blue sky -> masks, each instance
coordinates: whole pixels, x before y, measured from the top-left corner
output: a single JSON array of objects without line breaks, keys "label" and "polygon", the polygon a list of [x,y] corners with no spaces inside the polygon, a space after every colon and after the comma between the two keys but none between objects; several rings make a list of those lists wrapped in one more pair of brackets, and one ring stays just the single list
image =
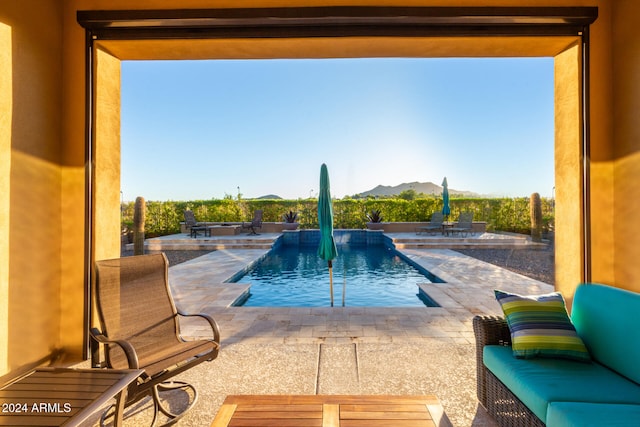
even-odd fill
[{"label": "blue sky", "polygon": [[368,190],[378,185],[395,185],[412,181],[441,183],[446,175],[450,188],[504,196],[528,196],[535,191],[548,198],[554,186],[554,163],[553,58],[432,59],[398,58],[392,59],[160,61],[126,61],[122,63],[122,193],[125,201],[141,196],[148,200],[188,200],[220,198],[240,192],[246,199],[272,193],[285,198],[309,197],[318,193],[320,164],[326,163],[330,174],[332,195],[339,198]]}]

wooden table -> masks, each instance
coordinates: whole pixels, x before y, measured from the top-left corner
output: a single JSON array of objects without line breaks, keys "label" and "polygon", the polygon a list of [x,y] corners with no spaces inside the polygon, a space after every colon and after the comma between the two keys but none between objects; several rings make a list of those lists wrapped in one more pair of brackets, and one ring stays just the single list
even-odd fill
[{"label": "wooden table", "polygon": [[74,369],[58,368],[40,368],[10,383],[0,390],[0,425],[57,426],[78,426],[115,397],[116,405],[115,425],[121,425],[127,386],[133,382],[143,371],[139,370]]},{"label": "wooden table", "polygon": [[290,426],[351,427],[365,426],[370,427],[382,426],[387,427],[414,427],[433,426],[450,427],[451,424],[437,398],[433,395],[423,396],[407,396],[371,395],[366,396],[348,395],[232,395],[227,397],[210,427],[255,426],[264,426],[283,427]]}]

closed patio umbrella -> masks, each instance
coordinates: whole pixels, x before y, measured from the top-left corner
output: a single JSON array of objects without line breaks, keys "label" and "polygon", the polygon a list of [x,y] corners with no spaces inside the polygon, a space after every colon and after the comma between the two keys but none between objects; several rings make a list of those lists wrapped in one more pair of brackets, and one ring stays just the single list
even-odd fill
[{"label": "closed patio umbrella", "polygon": [[446,177],[445,176],[442,185],[443,189],[442,192],[443,204],[442,213],[446,220],[447,220],[450,213],[449,196],[448,185]]},{"label": "closed patio umbrella", "polygon": [[320,175],[320,186],[318,202],[318,216],[320,231],[320,240],[317,254],[321,257],[320,258],[328,262],[330,285],[330,290],[331,306],[333,306],[333,288],[332,265],[332,261],[337,255],[337,250],[333,236],[333,215],[328,172],[326,165],[322,163]]}]

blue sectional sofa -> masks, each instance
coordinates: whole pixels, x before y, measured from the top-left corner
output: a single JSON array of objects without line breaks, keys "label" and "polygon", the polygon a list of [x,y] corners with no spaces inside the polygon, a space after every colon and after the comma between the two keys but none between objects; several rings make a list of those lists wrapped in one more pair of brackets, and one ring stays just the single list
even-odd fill
[{"label": "blue sectional sofa", "polygon": [[640,294],[599,284],[581,284],[576,290],[570,319],[578,335],[587,347],[592,361],[587,363],[564,359],[544,358],[523,359],[514,357],[511,347],[511,334],[506,320],[500,317],[476,316],[473,321],[476,340],[477,372],[477,391],[480,402],[501,426],[560,426],[564,427],[607,426],[640,426],[640,321]]}]

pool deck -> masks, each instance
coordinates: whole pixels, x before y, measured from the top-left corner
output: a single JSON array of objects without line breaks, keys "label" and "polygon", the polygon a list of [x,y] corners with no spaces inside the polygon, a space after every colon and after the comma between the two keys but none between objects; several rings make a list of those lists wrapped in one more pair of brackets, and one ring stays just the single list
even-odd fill
[{"label": "pool deck", "polygon": [[[477,401],[475,386],[475,353],[472,319],[476,314],[498,315],[501,311],[493,295],[494,288],[526,294],[552,292],[554,287],[447,249],[400,248],[404,254],[447,282],[421,285],[442,307],[389,308],[381,307],[272,308],[228,306],[238,293],[246,290],[246,286],[223,281],[266,253],[268,248],[223,248],[170,268],[169,275],[176,305],[185,311],[208,313],[219,322],[222,338],[222,349],[219,358],[181,374],[182,379],[195,383],[200,393],[200,400],[181,424],[192,426],[208,426],[227,394],[350,394],[437,395],[454,426],[496,426]],[[183,322],[182,333],[190,337],[207,336],[206,329],[199,323]],[[137,425],[136,419],[145,417],[137,414],[132,421]],[[261,239],[278,237],[262,235]]]},{"label": "pool deck", "polygon": [[[443,330],[433,325],[447,323],[446,336],[455,342],[469,343],[474,340],[469,320],[476,314],[501,314],[500,308],[495,301],[493,290],[497,288],[524,293],[539,293],[554,290],[551,286],[461,254],[450,249],[427,249],[403,248],[397,249],[414,262],[442,279],[446,283],[426,283],[418,285],[441,306],[436,308],[380,307],[271,308],[265,307],[232,307],[233,303],[248,292],[249,284],[223,283],[236,273],[265,255],[270,250],[270,245],[262,249],[219,249],[205,255],[169,268],[169,277],[176,304],[187,312],[205,312],[214,316],[220,322],[223,339],[228,343],[239,342],[326,343],[387,342],[424,337],[441,337]],[[202,333],[198,327],[186,324],[184,330],[185,335],[198,336]],[[278,238],[276,234],[260,236],[261,240]],[[420,326],[406,328],[412,324]]]}]

